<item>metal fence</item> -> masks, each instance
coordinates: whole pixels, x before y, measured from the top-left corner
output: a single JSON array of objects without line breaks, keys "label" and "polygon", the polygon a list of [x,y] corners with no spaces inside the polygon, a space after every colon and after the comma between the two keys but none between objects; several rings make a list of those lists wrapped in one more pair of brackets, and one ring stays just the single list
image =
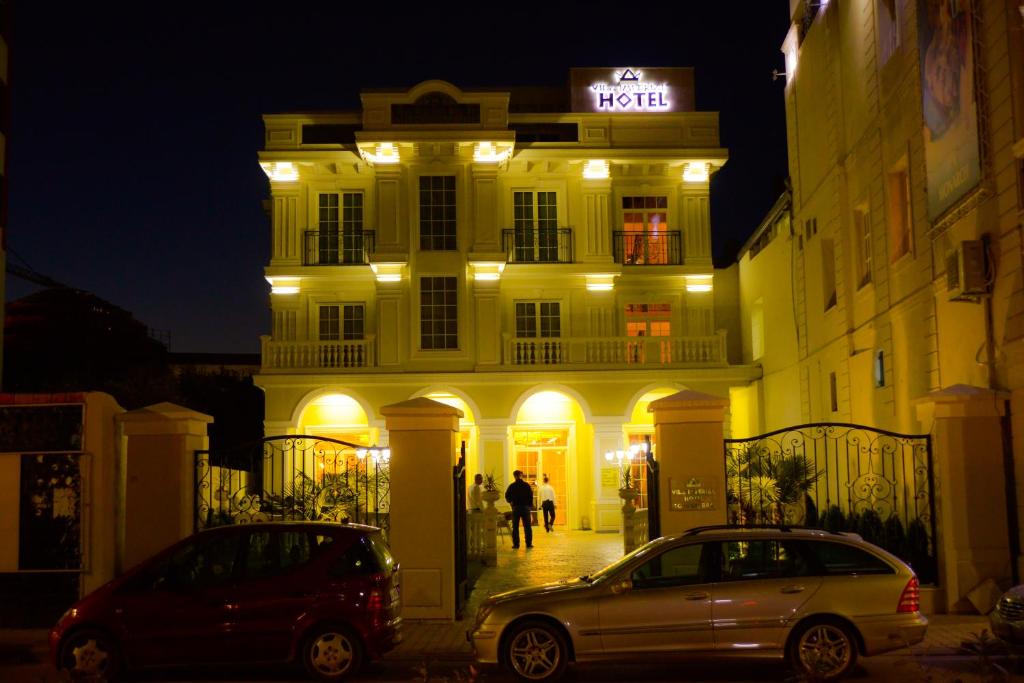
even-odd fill
[{"label": "metal fence", "polygon": [[889,550],[912,565],[923,583],[936,582],[936,521],[930,436],[899,434],[860,425],[839,423],[817,423],[796,426],[745,439],[725,439],[725,463],[730,524],[778,524],[803,525],[837,531],[851,531]]},{"label": "metal fence", "polygon": [[195,529],[199,529],[226,524],[282,520],[309,520],[344,521],[367,524],[388,530],[390,502],[389,449],[370,448],[325,437],[309,436],[273,436],[254,443],[230,449],[195,451]]}]

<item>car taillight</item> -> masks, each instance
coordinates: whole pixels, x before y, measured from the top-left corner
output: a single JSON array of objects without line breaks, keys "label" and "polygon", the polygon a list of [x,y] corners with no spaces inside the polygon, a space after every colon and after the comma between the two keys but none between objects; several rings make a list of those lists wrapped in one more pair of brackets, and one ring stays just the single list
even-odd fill
[{"label": "car taillight", "polygon": [[917,577],[913,576],[909,581],[901,594],[897,610],[898,613],[914,613],[919,611],[920,607],[920,589]]}]

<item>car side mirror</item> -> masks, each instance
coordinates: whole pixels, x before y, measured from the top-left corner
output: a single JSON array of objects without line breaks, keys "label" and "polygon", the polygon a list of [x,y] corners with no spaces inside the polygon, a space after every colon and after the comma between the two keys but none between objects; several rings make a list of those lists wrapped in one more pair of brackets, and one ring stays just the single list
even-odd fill
[{"label": "car side mirror", "polygon": [[623,579],[612,584],[611,588],[611,592],[617,595],[629,592],[632,587],[632,583],[630,579]]}]

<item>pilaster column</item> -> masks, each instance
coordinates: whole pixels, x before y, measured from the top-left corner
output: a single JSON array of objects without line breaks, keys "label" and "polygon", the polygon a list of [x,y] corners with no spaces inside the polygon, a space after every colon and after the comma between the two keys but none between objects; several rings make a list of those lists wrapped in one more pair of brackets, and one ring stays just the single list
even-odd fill
[{"label": "pilaster column", "polygon": [[505,419],[479,419],[478,424],[478,471],[484,475],[493,474],[501,483],[503,488],[511,482],[505,480],[510,470],[509,455],[507,451],[509,439],[509,421]]},{"label": "pilaster column", "polygon": [[683,256],[685,264],[712,267],[711,248],[711,235],[709,189],[709,183],[681,183],[678,195],[680,221],[678,224],[682,233],[683,243]]},{"label": "pilaster column", "polygon": [[402,359],[408,357],[408,315],[404,307],[405,279],[398,282],[382,282],[378,280],[376,287],[377,301],[376,357],[378,367],[394,367],[402,364]]},{"label": "pilaster column", "polygon": [[503,252],[501,241],[501,231],[499,223],[498,188],[498,165],[474,163],[471,167],[471,189],[472,225],[471,229],[472,243],[470,250],[473,254],[488,254],[497,255]]},{"label": "pilaster column", "polygon": [[403,170],[401,165],[385,165],[379,164],[374,167],[375,181],[377,218],[376,237],[376,250],[378,254],[407,254],[409,249],[409,222],[406,218],[403,206],[401,189]]},{"label": "pilaster column", "polygon": [[286,184],[272,183],[271,215],[272,239],[271,265],[297,265],[302,263],[304,232],[300,225],[300,219],[307,213],[301,201],[304,193],[293,183]]},{"label": "pilaster column", "polygon": [[596,532],[618,532],[622,527],[623,515],[618,494],[620,482],[620,471],[617,463],[608,463],[604,458],[604,452],[624,449],[623,421],[621,416],[593,417],[592,423],[594,430],[594,463],[593,470],[595,478],[593,486],[594,493],[591,512],[592,526]]},{"label": "pilaster column", "polygon": [[678,534],[692,527],[727,523],[727,513],[724,474],[724,456],[723,427],[728,399],[688,390],[651,402],[648,409],[654,416],[659,468],[659,510],[662,535]]},{"label": "pilaster column", "polygon": [[[477,364],[483,366],[496,366],[502,363],[501,307],[499,298],[500,292],[500,279],[480,279],[481,268],[472,264],[473,277],[472,292],[473,297]],[[494,266],[490,264],[492,271]]]},{"label": "pilaster column", "polygon": [[576,238],[579,242],[577,249],[580,261],[594,263],[613,263],[612,232],[614,224],[611,185],[610,179],[591,180],[585,178],[582,182],[583,212],[581,229]]}]

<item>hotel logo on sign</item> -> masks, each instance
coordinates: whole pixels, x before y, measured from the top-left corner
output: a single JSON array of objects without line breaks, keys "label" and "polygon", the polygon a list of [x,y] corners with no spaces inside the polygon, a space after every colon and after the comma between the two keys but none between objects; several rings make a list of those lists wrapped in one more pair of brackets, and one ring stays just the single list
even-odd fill
[{"label": "hotel logo on sign", "polygon": [[619,68],[573,68],[570,73],[572,100],[572,111],[607,114],[632,113],[664,113],[694,111],[693,69],[683,67],[623,67]]},{"label": "hotel logo on sign", "polygon": [[648,81],[643,78],[643,71],[627,68],[621,71],[614,72],[614,83],[598,82],[590,85],[594,94],[596,106],[599,111],[668,111],[670,107],[669,93],[670,89],[668,84],[664,82]]}]

